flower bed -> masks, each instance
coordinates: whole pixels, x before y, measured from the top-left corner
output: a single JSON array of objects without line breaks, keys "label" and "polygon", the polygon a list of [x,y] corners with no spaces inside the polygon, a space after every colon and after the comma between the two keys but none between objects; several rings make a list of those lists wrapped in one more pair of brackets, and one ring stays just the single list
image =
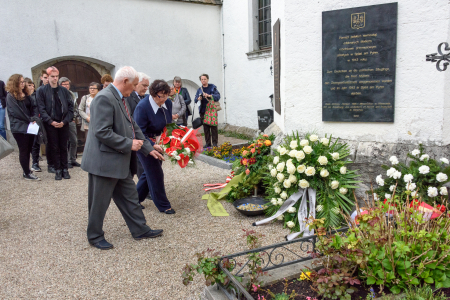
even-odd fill
[{"label": "flower bed", "polygon": [[243,151],[247,150],[247,144],[232,145],[228,142],[226,142],[221,145],[217,147],[209,147],[204,149],[202,153],[204,155],[205,155],[219,159],[223,160],[229,163],[232,163],[237,160],[241,160]]}]

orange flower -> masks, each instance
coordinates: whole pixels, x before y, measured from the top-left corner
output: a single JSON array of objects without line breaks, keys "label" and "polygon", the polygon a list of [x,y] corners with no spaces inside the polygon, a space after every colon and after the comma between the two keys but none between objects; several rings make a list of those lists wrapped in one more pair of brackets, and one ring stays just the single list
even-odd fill
[{"label": "orange flower", "polygon": [[242,153],[243,156],[246,156],[248,152],[249,151],[244,150]]},{"label": "orange flower", "polygon": [[263,137],[267,137],[265,138],[270,137],[266,134],[264,134]]},{"label": "orange flower", "polygon": [[245,172],[247,176],[248,175],[250,174],[250,170],[248,169],[247,168]]},{"label": "orange flower", "polygon": [[247,165],[247,159],[243,159],[242,162],[243,165]]},{"label": "orange flower", "polygon": [[270,140],[267,140],[264,142],[266,146],[271,146],[272,144]]},{"label": "orange flower", "polygon": [[253,148],[250,150],[252,154],[253,153],[255,152],[255,148]]}]

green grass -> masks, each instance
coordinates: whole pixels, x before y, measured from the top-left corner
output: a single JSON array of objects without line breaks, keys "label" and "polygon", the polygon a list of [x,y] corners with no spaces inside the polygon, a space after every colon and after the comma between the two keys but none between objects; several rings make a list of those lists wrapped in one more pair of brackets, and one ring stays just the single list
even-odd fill
[{"label": "green grass", "polygon": [[[243,134],[229,131],[219,130],[218,129],[218,134],[223,135],[226,137],[232,137],[237,139],[241,139],[244,140],[249,141],[253,140],[253,137]],[[204,133],[201,133],[201,136],[204,136]]]}]

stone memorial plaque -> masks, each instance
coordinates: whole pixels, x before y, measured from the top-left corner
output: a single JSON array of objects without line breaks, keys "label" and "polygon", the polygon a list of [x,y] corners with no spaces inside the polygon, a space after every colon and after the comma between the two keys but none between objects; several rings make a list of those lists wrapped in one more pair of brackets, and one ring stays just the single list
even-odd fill
[{"label": "stone memorial plaque", "polygon": [[278,19],[275,23],[273,27],[273,55],[274,59],[273,63],[274,67],[274,87],[275,107],[275,111],[281,115],[281,110],[280,87],[280,20]]},{"label": "stone memorial plaque", "polygon": [[397,15],[398,7],[397,3],[385,4],[322,12],[322,68],[323,90],[322,121],[359,122],[394,122],[395,85],[397,27]]}]

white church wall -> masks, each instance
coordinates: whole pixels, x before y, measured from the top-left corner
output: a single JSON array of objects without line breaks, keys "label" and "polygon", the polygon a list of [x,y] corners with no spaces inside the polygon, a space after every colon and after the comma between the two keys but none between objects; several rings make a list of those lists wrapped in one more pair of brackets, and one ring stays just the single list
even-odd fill
[{"label": "white church wall", "polygon": [[[411,1],[405,0],[398,0],[397,64],[395,102],[395,123],[370,123],[322,122],[322,12],[361,6],[361,2],[354,0],[344,0],[339,2],[327,1],[312,2],[308,1],[287,1],[286,4],[273,2],[272,11],[281,16],[282,33],[281,38],[282,52],[281,56],[282,66],[282,100],[282,116],[276,116],[275,120],[286,133],[296,130],[303,132],[315,130],[320,134],[328,133],[349,140],[362,142],[397,143],[414,143],[423,142],[429,145],[444,145],[449,143],[450,116],[448,73],[437,71],[434,64],[425,61],[425,55],[436,51],[437,44],[449,40],[449,3],[445,1],[431,2],[424,0]],[[371,5],[388,3],[384,1],[368,0],[363,5]],[[277,20],[273,13],[272,22]],[[283,19],[280,9],[285,14]]]},{"label": "white church wall", "polygon": [[222,79],[221,56],[222,48],[220,20],[221,6],[196,4],[174,1],[154,0],[150,1],[134,0],[105,0],[87,1],[79,0],[51,2],[30,0],[18,1],[3,1],[0,23],[0,39],[2,46],[0,50],[0,79],[5,81],[15,72],[31,77],[31,68],[41,63],[58,57],[71,56],[88,57],[114,65],[113,73],[119,66],[130,65],[147,74],[153,79],[171,80],[175,75],[199,84],[198,76],[202,73],[209,73],[212,82],[222,91]]},{"label": "white church wall", "polygon": [[256,58],[257,54],[248,56],[247,53],[254,51],[254,20],[257,13],[255,10],[254,0],[224,0],[223,5],[224,51],[224,63],[226,67],[224,71],[226,104],[226,122],[231,125],[242,126],[248,127],[254,129],[258,128],[257,110],[268,109],[272,108],[269,97],[273,92],[273,77],[270,72],[270,68],[272,59],[270,54],[263,54]]}]

